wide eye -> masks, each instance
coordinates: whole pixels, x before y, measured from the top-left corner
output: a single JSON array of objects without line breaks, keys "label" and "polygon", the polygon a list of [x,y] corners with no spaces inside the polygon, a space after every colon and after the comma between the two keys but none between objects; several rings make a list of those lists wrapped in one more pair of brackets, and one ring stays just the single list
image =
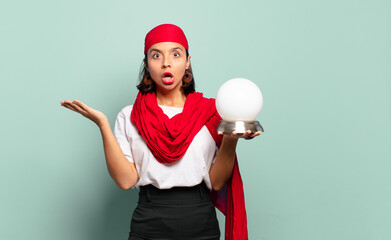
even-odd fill
[{"label": "wide eye", "polygon": [[181,55],[177,52],[174,52],[173,55],[175,57],[179,57]]},{"label": "wide eye", "polygon": [[160,54],[158,53],[156,53],[152,55],[152,58],[159,58],[160,56]]}]

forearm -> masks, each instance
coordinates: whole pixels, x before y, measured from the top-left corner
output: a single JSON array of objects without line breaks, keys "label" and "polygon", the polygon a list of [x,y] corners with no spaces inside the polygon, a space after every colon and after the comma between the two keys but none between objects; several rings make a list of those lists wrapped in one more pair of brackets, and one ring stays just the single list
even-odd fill
[{"label": "forearm", "polygon": [[232,138],[228,136],[224,136],[221,146],[219,150],[215,161],[212,165],[210,169],[209,174],[211,182],[213,189],[217,191],[224,187],[227,181],[231,178],[234,166],[235,158],[235,152],[238,139],[236,138]]},{"label": "forearm", "polygon": [[138,174],[134,163],[129,162],[124,155],[121,149],[112,132],[108,121],[104,121],[104,122],[98,125],[100,129],[102,137],[107,167],[110,175],[113,179],[119,188],[126,190],[132,187],[136,184],[138,178]]}]

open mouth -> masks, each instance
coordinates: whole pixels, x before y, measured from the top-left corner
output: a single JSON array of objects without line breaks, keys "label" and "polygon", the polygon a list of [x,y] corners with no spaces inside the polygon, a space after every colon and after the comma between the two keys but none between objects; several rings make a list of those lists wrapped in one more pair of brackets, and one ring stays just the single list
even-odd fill
[{"label": "open mouth", "polygon": [[166,84],[172,84],[174,82],[174,78],[172,74],[169,72],[165,72],[162,76],[163,82]]}]

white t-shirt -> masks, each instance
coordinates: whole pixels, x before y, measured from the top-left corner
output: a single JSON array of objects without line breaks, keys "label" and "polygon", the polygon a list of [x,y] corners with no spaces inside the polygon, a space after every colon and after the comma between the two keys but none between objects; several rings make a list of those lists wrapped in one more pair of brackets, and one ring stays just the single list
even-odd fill
[{"label": "white t-shirt", "polygon": [[[218,149],[214,140],[205,126],[198,132],[182,158],[172,164],[161,163],[157,161],[149,149],[145,141],[139,133],[137,129],[130,119],[132,109],[132,105],[123,108],[118,115],[115,124],[114,133],[118,143],[125,156],[130,162],[135,163],[139,178],[134,188],[138,188],[145,185],[151,184],[160,189],[168,189],[173,187],[186,186],[194,186],[204,181],[209,189],[212,189],[209,176],[209,170],[217,155]],[[167,116],[171,118],[177,114],[182,112],[183,108],[171,107],[159,105]]]}]

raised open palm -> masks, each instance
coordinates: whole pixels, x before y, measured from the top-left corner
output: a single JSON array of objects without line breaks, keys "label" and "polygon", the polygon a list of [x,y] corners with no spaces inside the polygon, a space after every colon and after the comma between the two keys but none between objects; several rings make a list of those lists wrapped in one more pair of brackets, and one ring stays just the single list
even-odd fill
[{"label": "raised open palm", "polygon": [[82,102],[78,100],[74,99],[73,101],[67,100],[61,101],[61,106],[65,107],[80,114],[89,119],[95,123],[99,126],[105,121],[107,120],[107,117],[101,112],[90,107],[86,105]]}]

